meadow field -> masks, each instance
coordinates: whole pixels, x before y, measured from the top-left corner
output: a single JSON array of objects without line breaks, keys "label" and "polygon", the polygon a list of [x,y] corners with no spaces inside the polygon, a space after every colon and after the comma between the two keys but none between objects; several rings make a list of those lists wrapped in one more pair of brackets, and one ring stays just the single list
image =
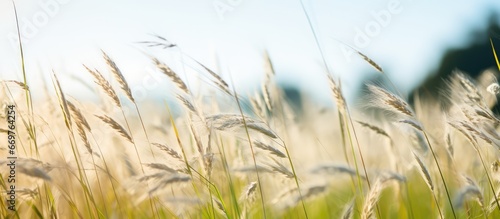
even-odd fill
[{"label": "meadow field", "polygon": [[[105,51],[96,54],[107,67],[102,69],[82,63],[81,70],[88,74],[82,77],[92,80],[78,82],[94,91],[88,95],[99,97],[96,101],[72,97],[67,91],[75,84],[59,82],[64,72],[50,72],[52,80],[48,82],[30,80],[24,66],[23,47],[20,43],[20,80],[1,80],[0,151],[2,199],[0,213],[2,218],[402,218],[500,218],[500,142],[498,113],[491,110],[496,103],[500,88],[492,71],[486,71],[476,80],[457,70],[446,81],[447,87],[440,88],[445,98],[429,99],[415,95],[412,104],[388,78],[380,66],[363,53],[356,51],[357,55],[387,80],[387,85],[367,84],[363,104],[354,106],[346,103],[339,78],[325,69],[324,83],[330,87],[332,107],[315,104],[305,93],[298,106],[276,82],[271,58],[264,54],[263,82],[252,94],[240,93],[230,77],[222,77],[218,72],[184,54],[180,54],[196,72],[199,84],[184,79],[185,70],[172,68],[167,61],[152,56],[150,65],[158,70],[156,77],[171,84],[170,94],[164,94],[161,101],[145,98],[137,100],[117,61]],[[155,41],[147,41],[144,45],[166,52],[177,47],[159,36]],[[43,89],[32,89],[29,82],[43,84]]]}]

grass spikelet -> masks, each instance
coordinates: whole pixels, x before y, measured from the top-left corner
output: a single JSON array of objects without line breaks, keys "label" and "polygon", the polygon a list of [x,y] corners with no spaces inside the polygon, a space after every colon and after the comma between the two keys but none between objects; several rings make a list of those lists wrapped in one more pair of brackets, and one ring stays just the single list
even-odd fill
[{"label": "grass spikelet", "polygon": [[346,103],[344,96],[343,96],[340,83],[338,85],[337,83],[333,78],[331,75],[327,75],[331,91],[333,96],[336,101],[337,107],[339,110],[339,111],[343,112],[345,111]]},{"label": "grass spikelet", "polygon": [[67,103],[75,121],[77,129],[78,134],[83,142],[86,149],[89,154],[93,154],[98,156],[99,158],[99,155],[93,151],[87,137],[85,129],[90,130],[90,127],[86,120],[83,116],[79,109],[76,108],[71,102],[67,101]]},{"label": "grass spikelet", "polygon": [[176,73],[169,67],[155,58],[153,58],[153,61],[158,69],[160,69],[160,71],[166,75],[176,84],[178,88],[185,92],[187,94],[189,94],[189,90],[186,85],[178,75],[177,73]]},{"label": "grass spikelet", "polygon": [[158,39],[158,41],[142,41],[137,43],[145,44],[148,47],[162,47],[162,49],[166,49],[176,47],[177,45],[173,43],[171,43],[165,38],[161,36],[157,35],[153,35],[154,37]]},{"label": "grass spikelet", "polygon": [[224,206],[220,200],[214,197],[212,199],[213,203],[215,203],[216,208],[215,208],[220,215],[221,216],[225,218],[229,218],[227,216],[226,208],[225,210]]},{"label": "grass spikelet", "polygon": [[374,61],[364,54],[357,50],[355,50],[358,55],[359,55],[369,64],[376,70],[381,73],[384,73],[383,70],[380,65],[379,65]]},{"label": "grass spikelet", "polygon": [[345,207],[341,217],[343,219],[350,219],[352,218],[353,208],[354,210],[354,205],[355,203],[353,199],[349,204]]},{"label": "grass spikelet", "polygon": [[383,185],[383,181],[379,179],[375,183],[372,187],[367,196],[364,203],[362,212],[361,213],[361,218],[364,219],[368,219],[375,218],[374,210],[376,209],[376,205],[378,201],[381,191],[382,193]]},{"label": "grass spikelet", "polygon": [[60,100],[59,103],[64,115],[66,127],[70,130],[71,130],[71,118],[67,103],[67,101],[64,92],[63,92],[59,81],[54,71],[53,73],[53,82],[58,96]]},{"label": "grass spikelet", "polygon": [[294,197],[293,202],[293,206],[297,205],[301,200],[305,200],[310,199],[319,195],[327,191],[327,184],[321,184],[319,185],[315,185],[309,186],[304,189],[301,196],[300,194],[299,194]]},{"label": "grass spikelet", "polygon": [[384,109],[397,114],[401,114],[412,118],[414,115],[413,111],[409,105],[402,99],[396,95],[392,94],[385,90],[379,87],[372,85],[368,85],[368,89],[374,94],[374,101],[372,101],[372,104],[377,107]]},{"label": "grass spikelet", "polygon": [[276,139],[278,137],[274,132],[267,128],[261,125],[255,124],[256,123],[254,123],[247,124],[247,128],[254,130],[271,138]]},{"label": "grass spikelet", "polygon": [[453,204],[454,204],[455,208],[459,209],[462,208],[466,200],[471,196],[477,198],[480,206],[483,206],[483,196],[479,188],[475,185],[470,185],[470,184],[460,189],[460,190],[456,196],[456,197]]},{"label": "grass spikelet", "polygon": [[360,51],[345,43],[339,40],[335,39],[337,41],[345,45],[351,49],[357,54],[371,66],[377,71],[383,74],[384,73],[380,65],[379,65],[374,61],[364,54],[360,52]]},{"label": "grass spikelet", "polygon": [[166,145],[158,143],[153,143],[151,144],[157,147],[161,150],[165,151],[168,154],[174,158],[178,159],[178,160],[183,162],[184,161],[182,157],[178,152],[171,148]]},{"label": "grass spikelet", "polygon": [[[470,105],[474,105],[475,104],[483,106],[484,104],[483,98],[481,94],[472,80],[467,76],[463,73],[457,70],[455,70],[452,74],[452,85],[451,89],[453,93],[454,92],[457,93],[455,98],[459,99],[463,99],[463,96],[467,97],[465,101],[464,102]],[[453,87],[453,83],[457,85],[458,86]],[[460,92],[459,88],[460,90],[461,88],[462,92]]]},{"label": "grass spikelet", "polygon": [[400,182],[403,182],[407,180],[402,176],[398,174],[390,173],[386,173],[379,177],[367,195],[361,214],[361,218],[364,219],[375,218],[374,210],[376,209],[377,203],[380,197],[380,195],[383,189],[387,186],[387,182],[391,181],[392,180],[396,180]]},{"label": "grass spikelet", "polygon": [[41,179],[48,181],[51,181],[51,177],[42,169],[38,167],[32,166],[19,165],[18,167],[20,172],[28,176],[29,176]]},{"label": "grass spikelet", "polygon": [[13,80],[5,80],[2,82],[7,83],[11,83],[15,84],[21,88],[26,91],[30,91],[29,90],[28,84],[27,86],[25,83],[19,81]]},{"label": "grass spikelet", "polygon": [[417,154],[413,153],[413,155],[415,159],[416,160],[419,167],[420,172],[424,179],[424,180],[428,186],[431,191],[434,191],[434,186],[430,173],[427,168],[425,164],[422,161]]},{"label": "grass spikelet", "polygon": [[108,124],[111,128],[118,132],[119,134],[130,142],[133,143],[133,141],[131,137],[125,129],[117,122],[113,119],[105,115],[102,116],[96,115],[95,116],[100,119],[105,123]]},{"label": "grass spikelet", "polygon": [[225,80],[216,73],[201,63],[196,60],[193,59],[194,61],[204,69],[216,80],[212,81],[222,90],[228,94],[231,95],[230,89],[229,86]]},{"label": "grass spikelet", "polygon": [[129,99],[133,102],[135,102],[135,101],[132,95],[131,90],[123,75],[121,71],[113,60],[102,50],[101,50],[103,57],[105,60],[109,68],[113,75],[120,85],[121,88]]},{"label": "grass spikelet", "polygon": [[459,124],[466,129],[464,130],[466,130],[474,136],[480,138],[489,144],[494,145],[495,145],[493,141],[487,136],[482,132],[476,128],[472,125],[467,122],[463,121],[459,122]]},{"label": "grass spikelet", "polygon": [[235,168],[232,169],[232,171],[237,172],[243,173],[256,172],[267,172],[272,173],[273,171],[266,167],[265,166],[257,165],[256,167],[254,166],[247,166]]},{"label": "grass spikelet", "polygon": [[272,164],[267,164],[269,168],[273,171],[277,173],[281,173],[283,175],[287,178],[294,178],[294,176],[295,176],[291,170],[290,170],[285,166],[273,158],[270,158],[275,162]]},{"label": "grass spikelet", "polygon": [[[354,176],[356,176],[357,173],[355,169],[345,166],[341,165],[331,164],[321,164],[311,169],[310,172],[313,174],[332,174],[345,173]],[[363,179],[366,179],[366,177],[364,176],[359,176]]]},{"label": "grass spikelet", "polygon": [[241,196],[240,200],[244,200],[248,202],[250,202],[255,198],[255,194],[257,187],[257,183],[255,180],[248,185]]},{"label": "grass spikelet", "polygon": [[173,173],[177,172],[177,170],[168,166],[164,164],[156,163],[144,163],[146,164],[142,164],[150,168],[154,169],[163,170],[168,172]]},{"label": "grass spikelet", "polygon": [[254,140],[254,145],[258,148],[268,151],[272,154],[277,156],[281,158],[287,158],[287,156],[282,152],[276,148],[257,140],[255,142]]},{"label": "grass spikelet", "polygon": [[193,113],[195,113],[196,115],[197,111],[196,108],[194,106],[191,101],[187,99],[180,95],[177,95],[177,99],[181,101],[181,102],[187,109]]},{"label": "grass spikelet", "polygon": [[71,111],[75,118],[77,123],[81,123],[87,130],[91,130],[91,128],[87,121],[81,112],[72,102],[68,101],[67,100],[67,104],[68,106],[70,111]]},{"label": "grass spikelet", "polygon": [[262,91],[264,99],[265,104],[268,110],[271,111],[272,111],[272,107],[271,96],[269,90],[268,84],[266,83],[262,83]]},{"label": "grass spikelet", "polygon": [[406,120],[401,120],[398,122],[402,123],[407,124],[420,131],[423,131],[423,129],[421,125],[417,122],[413,120],[412,120],[404,119]]},{"label": "grass spikelet", "polygon": [[183,174],[175,174],[167,177],[164,177],[158,180],[157,184],[149,190],[149,194],[151,195],[155,194],[158,190],[163,189],[167,186],[173,184],[188,182],[192,179],[188,176]]},{"label": "grass spikelet", "polygon": [[388,138],[390,138],[390,137],[386,131],[379,127],[371,124],[359,121],[355,121],[358,123],[363,127],[365,127],[371,130],[380,135],[384,136]]},{"label": "grass spikelet", "polygon": [[84,64],[84,66],[90,74],[91,73],[95,80],[95,83],[99,85],[103,90],[113,101],[116,106],[120,107],[121,105],[118,97],[114,90],[107,80],[106,80],[98,70],[92,70],[86,66]]}]

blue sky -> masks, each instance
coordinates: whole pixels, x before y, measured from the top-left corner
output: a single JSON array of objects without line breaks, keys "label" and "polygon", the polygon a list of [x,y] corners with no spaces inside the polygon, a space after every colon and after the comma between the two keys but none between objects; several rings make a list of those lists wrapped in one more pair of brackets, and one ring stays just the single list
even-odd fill
[{"label": "blue sky", "polygon": [[[82,95],[77,89],[84,89],[74,77],[90,82],[91,78],[84,70],[82,64],[104,69],[99,50],[104,49],[119,64],[132,86],[141,86],[153,65],[144,54],[157,56],[170,65],[194,86],[198,85],[199,77],[187,67],[183,66],[177,49],[168,51],[148,48],[135,42],[154,39],[148,34],[158,34],[179,45],[183,52],[214,68],[219,64],[221,75],[228,80],[232,77],[239,90],[244,93],[257,89],[263,76],[263,53],[267,49],[273,62],[279,83],[296,85],[319,100],[328,100],[330,95],[324,75],[323,65],[309,25],[298,0],[276,0],[272,1],[256,0],[143,0],[102,1],[92,0],[35,0],[31,1],[16,1],[24,41],[30,87],[35,90],[42,78],[50,82],[50,70],[56,71],[62,80],[75,85],[63,88],[75,96]],[[436,66],[445,49],[463,45],[470,37],[471,30],[485,28],[489,11],[500,11],[500,2],[491,0],[469,1],[413,1],[409,0],[361,1],[341,1],[303,0],[326,56],[328,64],[336,77],[340,77],[348,96],[352,96],[366,78],[372,77],[374,73],[370,67],[358,57],[346,51],[339,40],[353,46],[379,63],[395,83],[402,89],[410,90],[426,77]],[[1,79],[21,79],[18,50],[12,43],[15,32],[14,16],[11,1],[0,0],[0,75]],[[146,92],[148,96],[171,89],[168,83],[162,83]],[[391,17],[380,20],[376,17],[387,14]],[[359,35],[365,34],[365,40],[361,43]]]}]

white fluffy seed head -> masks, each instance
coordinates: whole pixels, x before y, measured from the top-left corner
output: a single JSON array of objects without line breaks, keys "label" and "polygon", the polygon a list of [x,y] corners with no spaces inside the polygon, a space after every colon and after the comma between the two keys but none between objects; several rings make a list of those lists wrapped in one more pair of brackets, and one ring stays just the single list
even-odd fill
[{"label": "white fluffy seed head", "polygon": [[495,95],[500,94],[500,85],[497,83],[492,83],[492,84],[488,86],[486,90],[492,94]]}]

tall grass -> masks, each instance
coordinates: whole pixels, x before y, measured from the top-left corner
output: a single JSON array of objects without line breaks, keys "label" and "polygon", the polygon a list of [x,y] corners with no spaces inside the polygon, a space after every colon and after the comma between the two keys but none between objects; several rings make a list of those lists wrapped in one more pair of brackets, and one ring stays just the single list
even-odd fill
[{"label": "tall grass", "polygon": [[[19,138],[17,188],[17,212],[9,211],[5,202],[0,207],[1,218],[269,218],[477,218],[496,218],[500,216],[498,197],[500,135],[498,131],[500,122],[487,99],[496,99],[495,93],[459,72],[454,73],[443,90],[446,99],[435,102],[423,99],[410,105],[401,94],[397,95],[382,87],[369,85],[370,101],[363,110],[350,106],[344,99],[340,82],[328,72],[324,86],[330,86],[336,107],[321,108],[304,98],[301,112],[295,111],[291,102],[274,80],[275,74],[268,53],[264,55],[265,79],[256,94],[250,97],[237,92],[239,87],[208,66],[181,52],[184,67],[192,68],[198,77],[208,79],[199,93],[210,93],[210,97],[195,93],[189,83],[167,64],[173,60],[150,59],[152,63],[172,86],[170,90],[178,99],[164,98],[165,102],[149,107],[134,99],[132,88],[111,56],[102,52],[103,59],[119,88],[106,78],[105,71],[87,66],[83,67],[93,78],[98,88],[95,93],[104,92],[103,104],[75,99],[67,91],[69,84],[60,83],[56,73],[52,73],[53,94],[37,101],[31,98],[32,91],[24,66],[22,70],[23,81],[2,81],[2,101],[16,104],[20,115],[16,132]],[[177,46],[158,36],[159,42],[145,41],[167,53]],[[382,67],[357,50],[361,58],[382,74]],[[129,115],[120,93],[132,103],[136,113]],[[9,189],[5,179],[8,172],[2,168],[0,186],[5,190]],[[0,124],[0,136],[6,137],[6,124]],[[0,155],[7,158],[7,150],[0,150]],[[102,105],[112,105],[116,110],[108,110]],[[25,62],[20,41],[21,63]]]}]

